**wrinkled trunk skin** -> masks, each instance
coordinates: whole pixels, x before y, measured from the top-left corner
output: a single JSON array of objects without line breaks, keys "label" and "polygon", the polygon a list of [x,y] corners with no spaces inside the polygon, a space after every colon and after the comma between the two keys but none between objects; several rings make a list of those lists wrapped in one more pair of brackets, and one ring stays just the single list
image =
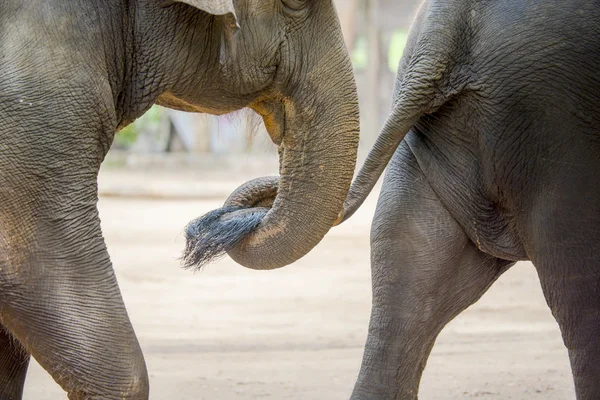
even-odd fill
[{"label": "wrinkled trunk skin", "polygon": [[[216,211],[190,224],[186,233],[188,244],[184,260],[187,266],[202,264],[226,251],[236,262],[248,268],[264,270],[279,268],[294,262],[309,252],[324,236],[333,225],[342,209],[354,172],[359,137],[358,102],[351,64],[345,50],[330,54],[307,74],[308,78],[298,84],[293,94],[284,100],[284,125],[282,142],[280,146],[281,155],[280,178],[260,181],[257,187],[252,182],[237,190],[238,201],[226,204],[225,208]],[[338,31],[338,48],[343,49],[343,40]],[[267,204],[257,204],[257,199],[270,198]],[[330,60],[335,56],[338,62]]]},{"label": "wrinkled trunk skin", "polygon": [[[315,126],[303,122],[297,126],[293,126],[286,132],[283,143],[284,149],[278,195],[271,209],[264,217],[258,229],[227,253],[237,262],[252,269],[273,269],[292,263],[306,254],[318,243],[333,225],[341,209],[352,178],[356,160],[357,128],[353,129],[348,126],[340,126],[339,130],[321,121]],[[327,116],[331,121],[348,121],[358,123],[355,115],[339,115],[338,106],[343,112],[344,106],[332,105],[335,115]],[[302,114],[304,110],[293,110],[292,113]]]}]

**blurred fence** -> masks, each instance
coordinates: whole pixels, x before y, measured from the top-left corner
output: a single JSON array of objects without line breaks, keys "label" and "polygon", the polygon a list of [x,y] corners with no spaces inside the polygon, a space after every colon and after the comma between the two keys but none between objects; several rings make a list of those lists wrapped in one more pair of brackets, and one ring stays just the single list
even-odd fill
[{"label": "blurred fence", "polygon": [[[370,148],[387,116],[391,101],[396,69],[406,43],[409,26],[420,0],[335,0],[347,45],[351,53],[356,77],[361,109],[361,147]],[[261,120],[252,110],[247,109],[225,116],[184,113],[155,106],[141,118],[118,134],[113,148],[138,153],[186,152],[190,153],[237,154],[242,153],[265,154],[275,153],[276,149],[269,139]]]}]

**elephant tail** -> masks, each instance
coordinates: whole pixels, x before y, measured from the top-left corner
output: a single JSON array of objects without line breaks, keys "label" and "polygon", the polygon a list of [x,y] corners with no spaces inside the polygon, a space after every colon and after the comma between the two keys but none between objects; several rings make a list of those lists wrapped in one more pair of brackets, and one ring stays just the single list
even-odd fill
[{"label": "elephant tail", "polygon": [[411,109],[401,102],[395,103],[395,105],[373,147],[370,151],[363,165],[351,186],[345,201],[344,206],[333,226],[341,224],[353,215],[364,202],[379,179],[399,145],[410,130],[421,117],[426,114],[426,108]]},{"label": "elephant tail", "polygon": [[464,15],[469,15],[468,5],[455,1],[445,2],[430,0],[422,4],[412,28],[404,55],[399,67],[392,110],[375,144],[349,190],[344,206],[334,225],[339,225],[353,215],[366,199],[385,169],[400,143],[421,117],[435,112],[452,98],[468,89],[476,75],[471,72],[467,62],[460,57],[470,54],[470,37],[464,34]]}]

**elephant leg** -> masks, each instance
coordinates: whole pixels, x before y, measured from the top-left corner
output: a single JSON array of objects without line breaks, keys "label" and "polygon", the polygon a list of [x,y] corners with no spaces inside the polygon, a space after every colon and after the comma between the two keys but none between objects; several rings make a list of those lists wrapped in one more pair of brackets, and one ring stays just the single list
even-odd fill
[{"label": "elephant leg", "polygon": [[548,272],[546,263],[543,268],[538,268],[538,272],[546,299],[560,327],[564,342],[568,350],[576,391],[577,400],[587,400],[598,399],[600,392],[600,274],[596,271],[592,273],[584,273],[569,277],[559,276]]},{"label": "elephant leg", "polygon": [[[95,181],[78,183],[80,189],[64,201],[21,202],[11,197],[0,215],[0,321],[24,347],[68,394],[70,399],[147,399],[149,391],[145,362],[123,301],[101,231],[96,202]],[[20,187],[10,192],[0,192],[0,196],[11,194],[18,195]],[[38,207],[30,211],[28,206],[31,202]],[[60,189],[69,193],[63,184]],[[53,199],[46,189],[47,198]]]},{"label": "elephant leg", "polygon": [[[71,400],[98,399],[148,399],[148,378],[142,353],[125,309],[111,265],[107,258],[84,273],[76,267],[71,272],[66,266],[77,260],[72,259],[67,263],[65,257],[60,263],[40,267],[33,280],[25,274],[13,278],[26,283],[22,285],[12,281],[10,286],[20,286],[18,291],[3,294],[0,306],[1,321],[14,335],[40,364],[67,393]],[[91,244],[90,251],[106,254],[99,244]],[[82,257],[92,257],[89,253]],[[0,285],[7,283],[4,279]]]},{"label": "elephant leg", "polygon": [[92,399],[148,399],[148,379],[142,353],[129,320],[110,264],[98,265],[98,271],[89,271],[88,275],[66,275],[44,276],[42,280],[35,282],[29,281],[17,297],[5,296],[2,300],[2,321],[40,364],[68,394],[69,399],[75,400]]},{"label": "elephant leg", "polygon": [[30,357],[24,350],[19,342],[10,334],[4,328],[0,327],[0,400],[18,400],[22,399],[24,385]]},{"label": "elephant leg", "polygon": [[[596,194],[580,201],[588,202],[571,208],[573,212],[567,212],[562,216],[548,216],[537,219],[535,224],[538,235],[535,246],[535,255],[532,260],[538,272],[545,298],[561,330],[564,343],[568,350],[575,387],[577,400],[594,400],[600,398],[600,259],[600,220],[600,194]],[[554,203],[552,210],[565,210],[561,205]],[[590,205],[590,201],[596,202],[596,206]],[[557,199],[549,194],[548,199]],[[566,191],[566,195],[571,195],[572,191]],[[546,211],[551,208],[543,207]]]},{"label": "elephant leg", "polygon": [[480,251],[465,234],[461,227],[443,205],[428,183],[408,147],[403,143],[392,160],[384,181],[372,228],[371,243],[373,302],[369,331],[361,370],[351,400],[402,400],[417,399],[420,379],[436,337],[445,325],[461,312],[478,300],[491,285],[512,263],[494,258]]},{"label": "elephant leg", "polygon": [[[70,399],[147,399],[149,395],[148,377],[141,349],[128,316],[101,230],[97,206],[97,175],[112,129],[99,137],[98,125],[94,119],[81,119],[72,117],[86,114],[85,109],[65,112],[65,119],[31,118],[27,121],[48,120],[58,127],[73,127],[69,129],[27,130],[28,134],[6,134],[8,142],[0,160],[0,192],[0,322],[22,345],[67,393]],[[78,104],[72,98],[69,103]]]}]

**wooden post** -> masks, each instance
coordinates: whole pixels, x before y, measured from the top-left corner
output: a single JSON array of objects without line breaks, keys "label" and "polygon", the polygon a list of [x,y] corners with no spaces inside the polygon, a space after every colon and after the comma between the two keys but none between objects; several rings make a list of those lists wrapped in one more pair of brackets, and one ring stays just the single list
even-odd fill
[{"label": "wooden post", "polygon": [[195,138],[193,151],[196,153],[211,153],[211,136],[210,132],[212,127],[212,116],[201,114],[197,114],[199,115],[194,115],[194,134]]},{"label": "wooden post", "polygon": [[380,129],[380,120],[379,116],[381,115],[380,104],[381,85],[380,82],[381,57],[381,30],[379,25],[380,19],[380,0],[367,0],[367,29],[368,49],[367,84],[367,105],[364,112],[366,124],[363,133],[362,146],[370,148],[374,142]]},{"label": "wooden post", "polygon": [[336,0],[335,2],[346,45],[350,52],[353,50],[356,37],[357,10],[359,4],[359,0]]}]

